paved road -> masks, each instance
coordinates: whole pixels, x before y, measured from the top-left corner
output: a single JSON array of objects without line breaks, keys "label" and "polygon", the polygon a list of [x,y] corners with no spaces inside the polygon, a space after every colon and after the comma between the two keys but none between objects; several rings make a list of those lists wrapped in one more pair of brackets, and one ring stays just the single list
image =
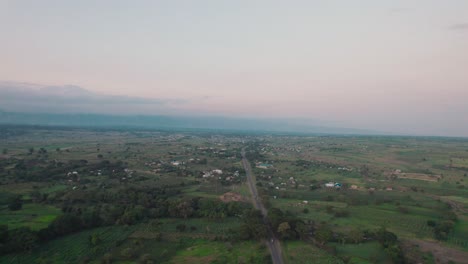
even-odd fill
[{"label": "paved road", "polygon": [[244,168],[246,172],[248,186],[252,195],[252,200],[254,207],[262,212],[264,222],[268,228],[268,235],[269,237],[266,243],[270,251],[272,258],[273,264],[282,264],[283,260],[281,254],[281,247],[279,241],[275,236],[268,221],[267,215],[267,211],[262,202],[258,194],[256,187],[255,182],[252,175],[251,168],[249,161],[245,158],[245,148],[241,151],[242,159],[242,163]]}]

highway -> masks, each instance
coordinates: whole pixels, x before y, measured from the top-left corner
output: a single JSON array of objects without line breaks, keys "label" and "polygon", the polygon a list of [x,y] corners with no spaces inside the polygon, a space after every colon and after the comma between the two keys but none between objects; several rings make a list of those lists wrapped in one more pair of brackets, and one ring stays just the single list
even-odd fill
[{"label": "highway", "polygon": [[254,179],[253,178],[252,172],[250,164],[245,155],[245,148],[243,148],[241,152],[242,158],[242,163],[244,168],[246,172],[248,186],[252,195],[252,200],[253,204],[256,209],[260,210],[263,216],[263,220],[265,224],[268,228],[268,239],[266,243],[270,251],[272,258],[273,264],[282,264],[283,262],[281,250],[281,246],[279,240],[275,236],[272,230],[267,217],[267,211],[262,202],[258,194]]}]

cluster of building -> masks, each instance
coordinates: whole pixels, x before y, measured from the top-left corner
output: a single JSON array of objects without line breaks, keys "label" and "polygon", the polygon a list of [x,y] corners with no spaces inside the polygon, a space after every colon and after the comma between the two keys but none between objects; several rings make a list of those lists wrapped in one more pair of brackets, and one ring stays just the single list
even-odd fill
[{"label": "cluster of building", "polygon": [[326,189],[327,188],[331,188],[340,189],[342,186],[342,184],[338,182],[329,182],[325,184]]}]

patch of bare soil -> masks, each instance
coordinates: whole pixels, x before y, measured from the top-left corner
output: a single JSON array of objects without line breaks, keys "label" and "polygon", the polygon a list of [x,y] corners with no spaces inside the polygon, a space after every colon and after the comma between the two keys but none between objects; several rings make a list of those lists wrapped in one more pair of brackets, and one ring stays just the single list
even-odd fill
[{"label": "patch of bare soil", "polygon": [[229,202],[236,201],[236,202],[240,201],[244,201],[244,198],[239,194],[231,192],[227,192],[219,197],[223,202]]},{"label": "patch of bare soil", "polygon": [[398,171],[392,171],[390,172],[385,172],[384,175],[385,176],[390,179],[397,179],[395,178],[407,179],[420,180],[425,181],[436,182],[442,177],[439,175],[433,175],[421,173],[406,173]]},{"label": "patch of bare soil", "polygon": [[440,178],[440,176],[438,175],[431,175],[419,173],[402,173],[398,175],[398,178],[412,179],[419,180],[437,182]]},{"label": "patch of bare soil", "polygon": [[407,243],[418,246],[421,252],[428,252],[432,253],[436,264],[445,264],[450,262],[450,261],[454,262],[458,264],[468,263],[468,252],[444,246],[440,243],[435,241],[411,240],[412,241],[407,241]]},{"label": "patch of bare soil", "polygon": [[196,264],[200,263],[201,264],[210,263],[215,260],[215,257],[211,256],[178,256],[171,260],[171,263],[187,263]]}]

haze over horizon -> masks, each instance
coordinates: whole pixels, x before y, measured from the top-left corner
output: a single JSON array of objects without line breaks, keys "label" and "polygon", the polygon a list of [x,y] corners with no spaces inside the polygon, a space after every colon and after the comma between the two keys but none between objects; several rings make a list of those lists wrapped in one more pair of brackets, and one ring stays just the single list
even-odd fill
[{"label": "haze over horizon", "polygon": [[357,4],[350,1],[140,1],[136,2],[116,1],[0,1],[0,59],[0,109],[35,112],[79,112],[162,115],[210,115],[236,117],[315,120],[321,124],[344,127],[423,135],[468,136],[468,1],[455,0],[443,1],[361,1]]}]

